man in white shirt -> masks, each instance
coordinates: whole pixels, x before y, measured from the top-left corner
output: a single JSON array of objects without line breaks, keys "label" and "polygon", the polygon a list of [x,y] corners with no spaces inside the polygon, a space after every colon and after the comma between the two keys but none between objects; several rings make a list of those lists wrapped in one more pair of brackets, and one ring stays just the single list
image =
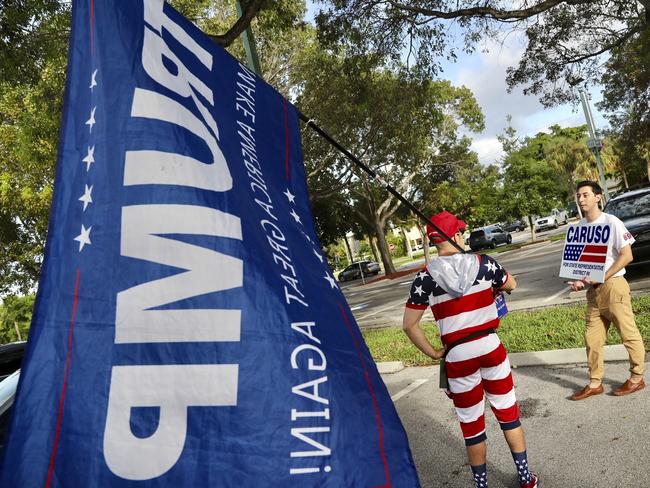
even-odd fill
[{"label": "man in white shirt", "polygon": [[618,397],[642,390],[646,386],[643,380],[645,349],[641,335],[636,325],[631,305],[630,287],[624,277],[625,266],[632,262],[633,258],[631,249],[634,239],[621,221],[615,216],[602,212],[599,207],[602,196],[602,188],[594,181],[583,181],[577,184],[577,195],[578,203],[585,217],[580,224],[609,224],[612,242],[606,257],[604,283],[596,283],[587,278],[580,281],[570,282],[571,288],[576,292],[588,285],[587,297],[588,305],[586,321],[585,342],[591,382],[581,390],[572,395],[571,400],[580,400],[603,393],[602,379],[604,372],[604,347],[609,326],[613,322],[617,328],[629,355],[631,377],[622,385],[611,392]]}]

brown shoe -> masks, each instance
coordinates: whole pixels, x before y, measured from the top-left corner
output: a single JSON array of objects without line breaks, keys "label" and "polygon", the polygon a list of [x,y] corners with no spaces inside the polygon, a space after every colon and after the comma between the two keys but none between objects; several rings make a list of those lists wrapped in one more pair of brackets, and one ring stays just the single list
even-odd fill
[{"label": "brown shoe", "polygon": [[635,383],[628,379],[623,385],[613,391],[612,394],[616,396],[622,396],[630,394],[643,389],[645,386],[643,379]]},{"label": "brown shoe", "polygon": [[602,384],[595,388],[592,388],[588,385],[583,388],[583,389],[579,391],[574,393],[570,398],[571,400],[576,401],[585,399],[591,396],[602,394],[604,391]]}]

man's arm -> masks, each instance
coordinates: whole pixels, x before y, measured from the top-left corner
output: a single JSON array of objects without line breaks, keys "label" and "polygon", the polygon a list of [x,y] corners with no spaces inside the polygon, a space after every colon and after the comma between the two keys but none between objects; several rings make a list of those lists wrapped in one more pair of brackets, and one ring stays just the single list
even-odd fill
[{"label": "man's arm", "polygon": [[508,277],[506,281],[499,289],[501,291],[510,292],[514,290],[517,286],[517,284],[516,280],[514,276],[508,273]]},{"label": "man's arm", "polygon": [[424,313],[425,309],[415,309],[406,307],[403,318],[403,329],[413,344],[421,351],[428,356],[434,359],[439,359],[443,357],[445,349],[435,349],[427,339],[420,325],[420,321]]}]

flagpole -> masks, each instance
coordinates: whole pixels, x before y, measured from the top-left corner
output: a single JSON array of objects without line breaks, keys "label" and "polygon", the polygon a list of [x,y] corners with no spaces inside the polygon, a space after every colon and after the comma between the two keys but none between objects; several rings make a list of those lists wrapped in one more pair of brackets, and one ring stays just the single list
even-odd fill
[{"label": "flagpole", "polygon": [[299,117],[303,122],[333,146],[380,184],[390,193],[409,208],[414,213],[427,224],[431,226],[460,252],[464,253],[467,252],[448,236],[422,212],[398,192],[379,175],[356,157],[334,139],[324,130],[314,123],[315,122],[297,109]]}]

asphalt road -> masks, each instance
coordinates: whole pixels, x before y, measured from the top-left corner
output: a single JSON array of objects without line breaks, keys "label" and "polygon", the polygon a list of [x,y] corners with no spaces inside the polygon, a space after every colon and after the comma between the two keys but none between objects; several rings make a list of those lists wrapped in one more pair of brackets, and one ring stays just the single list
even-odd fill
[{"label": "asphalt road", "polygon": [[[626,397],[616,397],[608,394],[628,377],[628,363],[606,363],[605,393],[580,402],[567,400],[572,392],[583,387],[588,379],[586,365],[571,365],[516,368],[513,373],[523,426],[526,433],[530,467],[541,476],[540,488],[642,488],[650,486],[650,467],[648,463],[650,442],[650,387]],[[437,367],[408,368],[398,373],[381,376],[387,386],[408,435],[415,462],[423,488],[467,488],[473,485],[460,430],[452,403],[438,387]],[[488,481],[491,488],[518,488],[512,459],[494,416],[488,409],[486,415],[488,454]]]},{"label": "asphalt road", "polygon": [[[543,241],[526,247],[493,255],[510,273],[516,276],[519,287],[507,298],[508,310],[527,309],[569,303],[585,299],[570,297],[570,291],[563,279],[558,277],[563,241]],[[360,327],[365,328],[400,326],[404,306],[414,274],[390,280],[382,280],[364,285],[359,280],[343,284],[341,288]],[[642,265],[629,267],[627,276],[629,283],[647,281],[650,277],[650,266]],[[529,230],[513,234],[513,242],[517,243],[530,239]],[[539,234],[541,238],[566,232],[567,227],[563,226],[558,229]],[[409,265],[415,271],[425,266],[423,261]]]}]

